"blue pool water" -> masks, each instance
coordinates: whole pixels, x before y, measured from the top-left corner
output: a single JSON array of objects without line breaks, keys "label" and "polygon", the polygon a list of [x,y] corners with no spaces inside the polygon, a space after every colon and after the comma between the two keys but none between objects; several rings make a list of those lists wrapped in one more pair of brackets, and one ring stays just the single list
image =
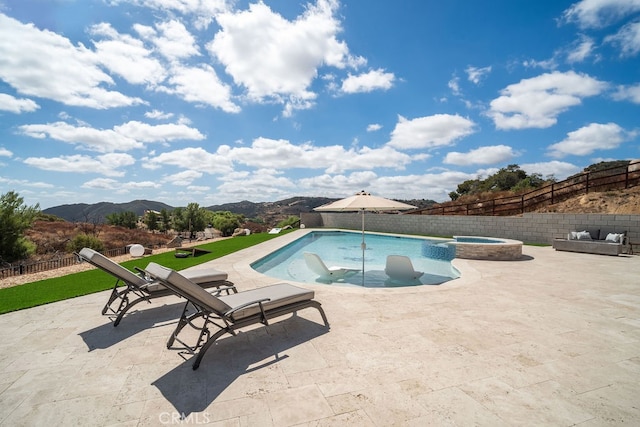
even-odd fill
[{"label": "blue pool water", "polygon": [[[440,284],[459,277],[459,272],[452,266],[451,261],[455,256],[455,247],[436,240],[408,237],[400,237],[367,233],[365,237],[366,247],[364,259],[365,264],[364,275],[360,272],[332,285],[375,287],[390,287]],[[328,267],[338,266],[362,269],[362,233],[343,231],[314,231],[251,264],[252,269],[268,276],[284,280],[308,283],[327,283],[317,280],[318,276],[308,268],[304,260],[303,252],[317,253]],[[415,270],[423,271],[424,275],[418,279],[402,283],[390,281],[384,270],[387,256],[392,254],[409,256]]]}]

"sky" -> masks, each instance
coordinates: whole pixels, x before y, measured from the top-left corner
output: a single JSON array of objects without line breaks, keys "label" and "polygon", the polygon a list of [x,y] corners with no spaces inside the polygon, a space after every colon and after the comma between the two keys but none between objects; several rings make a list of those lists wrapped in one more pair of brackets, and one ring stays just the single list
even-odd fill
[{"label": "sky", "polygon": [[159,201],[175,207],[196,203],[203,207],[239,201],[268,202],[295,196],[347,197],[361,190],[393,199],[430,199],[442,202],[464,181],[486,177],[514,163],[529,173],[561,180],[599,161],[640,159],[640,0],[398,0],[393,2],[370,0],[260,0],[0,0],[0,194],[15,190],[28,206],[50,207],[73,203],[124,202],[140,199]]}]

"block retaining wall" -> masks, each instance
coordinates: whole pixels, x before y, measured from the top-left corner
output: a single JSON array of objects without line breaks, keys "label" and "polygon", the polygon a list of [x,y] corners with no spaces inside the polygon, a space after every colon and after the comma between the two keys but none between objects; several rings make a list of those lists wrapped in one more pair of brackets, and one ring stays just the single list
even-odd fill
[{"label": "block retaining wall", "polygon": [[[454,216],[379,214],[366,212],[365,217],[365,229],[368,231],[435,236],[447,236],[460,235],[494,237],[519,240],[525,243],[544,244],[551,244],[554,238],[566,238],[568,232],[591,228],[613,228],[617,231],[627,231],[628,240],[640,243],[640,215],[533,213],[526,213],[521,216],[513,217],[485,216]],[[301,223],[308,227],[322,227],[360,230],[362,226],[362,217],[360,213],[332,212],[301,213]]]}]

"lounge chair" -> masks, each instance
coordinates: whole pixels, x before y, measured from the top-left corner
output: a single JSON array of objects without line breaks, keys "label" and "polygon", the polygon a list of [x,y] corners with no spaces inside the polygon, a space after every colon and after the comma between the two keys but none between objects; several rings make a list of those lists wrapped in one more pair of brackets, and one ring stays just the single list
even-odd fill
[{"label": "lounge chair", "polygon": [[[94,250],[89,248],[84,248],[76,254],[79,260],[88,262],[115,277],[116,281],[110,296],[102,311],[103,315],[107,314],[115,315],[114,327],[118,325],[127,311],[140,302],[144,301],[151,302],[150,299],[174,294],[174,292],[146,276],[143,270],[137,269],[140,274],[136,274]],[[237,292],[233,284],[227,281],[227,273],[214,269],[193,269],[182,273],[199,286],[205,288],[217,287],[216,292]],[[114,309],[116,301],[120,301]]]},{"label": "lounge chair", "polygon": [[335,266],[327,267],[320,257],[316,253],[305,252],[303,255],[306,263],[309,268],[310,269],[319,276],[319,279],[327,281],[338,280],[354,274],[362,270],[354,268]]},{"label": "lounge chair", "polygon": [[[296,312],[309,307],[314,307],[320,312],[325,326],[330,327],[320,303],[314,300],[314,291],[283,283],[228,295],[214,296],[178,272],[152,262],[144,269],[148,274],[187,300],[182,314],[174,331],[167,342],[167,348],[171,348],[177,340],[189,354],[195,355],[193,370],[197,369],[207,350],[222,336],[227,333],[234,335],[238,329],[259,323],[269,326],[269,319]],[[200,332],[195,345],[191,346],[180,340],[178,336],[183,328],[188,325]],[[218,328],[211,335],[212,327]],[[191,306],[195,311],[190,310]]]},{"label": "lounge chair", "polygon": [[393,280],[406,281],[417,280],[425,273],[423,272],[414,270],[410,257],[398,255],[388,255],[386,260],[385,273]]}]

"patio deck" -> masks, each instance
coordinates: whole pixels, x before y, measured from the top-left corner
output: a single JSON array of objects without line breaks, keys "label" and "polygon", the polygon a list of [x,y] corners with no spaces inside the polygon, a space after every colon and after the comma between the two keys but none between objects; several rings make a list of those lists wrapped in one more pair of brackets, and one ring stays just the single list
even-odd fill
[{"label": "patio deck", "polygon": [[[164,425],[189,424],[225,426],[359,425],[364,426],[487,425],[492,426],[533,425],[578,426],[640,425],[638,390],[640,378],[640,257],[624,255],[615,257],[554,251],[551,247],[524,247],[522,261],[454,260],[463,277],[443,285],[388,289],[359,289],[310,284],[326,312],[332,329],[326,331],[316,310],[307,310],[267,327],[251,329],[235,337],[224,338],[207,353],[199,369],[193,372],[190,361],[164,346],[184,303],[176,297],[168,297],[137,306],[116,329],[100,312],[108,291],[0,316],[0,425],[84,425],[105,426]],[[278,282],[251,270],[249,263],[296,238],[302,230],[211,262],[215,267],[229,272],[229,279],[243,290]]]}]

